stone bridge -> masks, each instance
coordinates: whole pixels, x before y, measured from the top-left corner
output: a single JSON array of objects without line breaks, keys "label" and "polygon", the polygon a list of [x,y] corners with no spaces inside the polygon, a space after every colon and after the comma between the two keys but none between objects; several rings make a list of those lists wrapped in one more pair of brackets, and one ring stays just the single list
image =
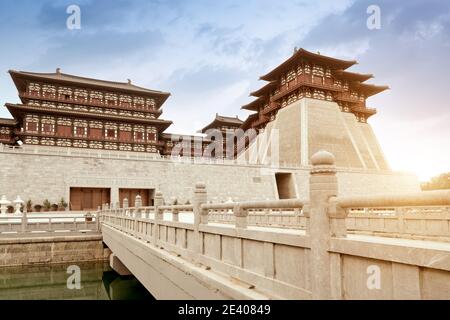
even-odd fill
[{"label": "stone bridge", "polygon": [[313,156],[310,180],[310,198],[304,201],[295,199],[249,202],[207,203],[207,187],[200,182],[196,185],[191,205],[165,205],[162,194],[157,192],[154,207],[141,207],[138,200],[135,208],[110,208],[106,205],[98,212],[103,240],[112,251],[111,266],[121,273],[131,272],[157,299],[450,299],[450,191],[434,191],[411,194],[339,197],[334,156],[322,151]]}]

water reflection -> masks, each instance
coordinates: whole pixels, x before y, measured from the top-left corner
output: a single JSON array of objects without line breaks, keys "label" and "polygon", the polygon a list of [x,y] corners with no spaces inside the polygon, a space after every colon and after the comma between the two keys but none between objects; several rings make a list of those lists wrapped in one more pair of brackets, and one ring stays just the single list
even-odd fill
[{"label": "water reflection", "polygon": [[81,271],[81,289],[73,289],[71,290],[67,288],[67,279],[71,275],[67,273],[67,267],[75,263],[64,265],[40,266],[15,267],[7,268],[0,268],[0,300],[93,300],[120,300],[153,299],[146,289],[132,276],[120,276],[110,268],[108,263],[77,263]]}]

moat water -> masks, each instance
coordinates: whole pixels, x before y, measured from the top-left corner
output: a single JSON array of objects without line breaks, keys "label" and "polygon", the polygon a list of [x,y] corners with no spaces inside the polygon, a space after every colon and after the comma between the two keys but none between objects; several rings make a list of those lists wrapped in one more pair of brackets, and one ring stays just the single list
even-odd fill
[{"label": "moat water", "polygon": [[[17,267],[0,268],[0,300],[150,300],[154,298],[151,295],[139,281],[134,276],[121,276],[111,269],[108,263],[72,263],[65,265]],[[80,272],[79,277],[80,281],[79,290],[75,284],[73,274],[68,267],[74,265],[78,265]]]}]

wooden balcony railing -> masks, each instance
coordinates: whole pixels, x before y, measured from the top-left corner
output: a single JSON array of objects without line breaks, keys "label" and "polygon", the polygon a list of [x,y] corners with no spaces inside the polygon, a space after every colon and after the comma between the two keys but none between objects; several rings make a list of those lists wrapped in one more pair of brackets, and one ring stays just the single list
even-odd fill
[{"label": "wooden balcony railing", "polygon": [[316,88],[321,89],[339,92],[343,92],[344,89],[333,84],[319,83],[313,81],[311,75],[301,75],[294,80],[288,83],[290,84],[285,84],[280,87],[280,91],[275,95],[270,98],[270,102],[276,101],[288,94],[293,92],[303,86],[308,86]]},{"label": "wooden balcony railing", "polygon": [[28,93],[27,92],[23,92],[18,95],[22,98],[41,100],[52,102],[64,103],[69,104],[74,104],[82,106],[87,106],[107,108],[122,110],[128,110],[137,112],[150,113],[158,115],[162,114],[162,110],[156,109],[147,109],[143,107],[132,106],[127,103],[127,105],[121,104],[123,105],[113,105],[106,102],[97,102],[85,100],[85,101],[76,100],[72,98],[58,97],[59,96],[53,97],[47,96]]},{"label": "wooden balcony railing", "polygon": [[61,139],[80,140],[90,141],[107,142],[112,142],[121,143],[147,145],[158,146],[162,146],[166,145],[164,141],[154,141],[136,140],[130,139],[132,140],[116,138],[99,137],[79,136],[63,134],[59,134],[54,132],[50,133],[46,133],[38,132],[40,133],[32,132],[27,132],[16,130],[16,134],[20,136],[27,136],[51,138]]},{"label": "wooden balcony railing", "polygon": [[280,104],[275,102],[271,102],[268,107],[264,108],[261,112],[262,114],[266,114],[271,112],[275,110],[280,108]]}]

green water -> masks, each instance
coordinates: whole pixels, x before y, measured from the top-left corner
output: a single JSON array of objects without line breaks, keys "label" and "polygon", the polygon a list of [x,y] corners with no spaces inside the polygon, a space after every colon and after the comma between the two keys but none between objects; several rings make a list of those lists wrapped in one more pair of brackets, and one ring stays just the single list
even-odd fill
[{"label": "green water", "polygon": [[[132,276],[128,276],[124,277],[120,276],[109,267],[108,263],[72,263],[65,265],[37,266],[4,268],[0,268],[0,300],[132,300],[153,299],[146,289]],[[67,281],[71,274],[67,273],[69,265],[77,265],[80,269],[80,289],[69,289],[67,285]]]}]

